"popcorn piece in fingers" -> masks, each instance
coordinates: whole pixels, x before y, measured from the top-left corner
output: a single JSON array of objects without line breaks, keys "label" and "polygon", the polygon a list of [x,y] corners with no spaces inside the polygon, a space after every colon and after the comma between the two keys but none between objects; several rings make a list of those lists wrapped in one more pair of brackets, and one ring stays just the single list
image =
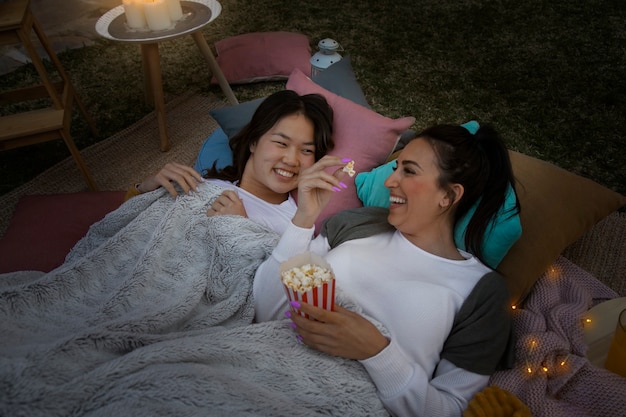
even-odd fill
[{"label": "popcorn piece in fingers", "polygon": [[349,176],[352,177],[356,174],[356,171],[354,169],[354,160],[352,160],[345,165],[343,169],[344,172],[348,173]]}]

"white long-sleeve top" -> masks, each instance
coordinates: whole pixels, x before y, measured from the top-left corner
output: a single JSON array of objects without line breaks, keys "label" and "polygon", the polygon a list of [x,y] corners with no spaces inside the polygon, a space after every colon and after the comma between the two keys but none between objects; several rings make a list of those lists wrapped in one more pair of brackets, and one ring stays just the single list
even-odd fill
[{"label": "white long-sleeve top", "polygon": [[257,270],[253,287],[257,322],[281,318],[287,307],[287,301],[279,275],[279,264],[290,257],[309,250],[324,256],[333,269],[339,287],[356,301],[368,315],[382,323],[390,333],[390,344],[378,354],[361,362],[376,385],[381,400],[392,414],[399,416],[460,416],[474,394],[487,385],[489,377],[465,370],[440,357],[444,343],[451,330],[455,316],[477,281],[491,270],[468,253],[461,252],[465,260],[452,260],[439,257],[424,251],[411,243],[398,230],[346,242],[331,250],[323,235],[313,239],[313,229],[302,229],[290,223],[270,258]]}]

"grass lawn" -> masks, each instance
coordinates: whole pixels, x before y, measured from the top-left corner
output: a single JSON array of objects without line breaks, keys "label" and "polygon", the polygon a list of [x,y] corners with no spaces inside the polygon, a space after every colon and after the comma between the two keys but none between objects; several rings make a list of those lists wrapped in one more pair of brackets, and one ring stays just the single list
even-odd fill
[{"label": "grass lawn", "polygon": [[[319,40],[328,37],[336,39],[351,57],[357,78],[373,109],[387,117],[416,116],[415,130],[440,122],[461,123],[470,119],[492,124],[503,136],[511,149],[549,161],[626,195],[626,2],[616,0],[598,1],[567,0],[483,1],[398,0],[392,3],[364,0],[300,2],[289,0],[222,0],[222,14],[203,31],[209,43],[240,33],[277,30],[300,32],[309,36],[314,51]],[[112,135],[152,111],[143,102],[143,80],[138,46],[100,39],[92,46],[64,52],[58,55],[101,131],[95,139],[76,111],[72,134],[80,148]],[[209,84],[209,70],[191,38],[185,37],[161,44],[161,57],[166,99],[188,90],[222,96],[220,88]],[[69,155],[61,140],[0,153],[0,194],[7,192]],[[284,81],[232,87],[240,102],[263,96],[284,87]],[[36,74],[32,66],[25,66],[14,72],[0,77],[0,91],[36,82]],[[5,106],[0,109],[3,115],[15,111],[16,107]]]}]

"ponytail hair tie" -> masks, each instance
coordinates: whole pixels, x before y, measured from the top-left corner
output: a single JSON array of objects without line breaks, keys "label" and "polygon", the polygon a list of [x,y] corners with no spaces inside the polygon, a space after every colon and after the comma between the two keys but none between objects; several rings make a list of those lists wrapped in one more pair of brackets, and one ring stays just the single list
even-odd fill
[{"label": "ponytail hair tie", "polygon": [[472,120],[465,123],[460,125],[460,126],[464,128],[470,133],[474,136],[480,127],[480,126],[478,122],[474,120]]}]

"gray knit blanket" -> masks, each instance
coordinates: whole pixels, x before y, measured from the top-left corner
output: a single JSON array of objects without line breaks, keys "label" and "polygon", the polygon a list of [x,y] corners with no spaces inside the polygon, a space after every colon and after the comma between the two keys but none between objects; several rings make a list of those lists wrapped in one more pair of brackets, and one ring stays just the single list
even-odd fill
[{"label": "gray knit blanket", "polygon": [[256,268],[271,252],[278,240],[276,234],[245,218],[234,216],[206,217],[205,211],[222,190],[214,185],[202,184],[198,193],[173,199],[162,190],[135,197],[91,227],[87,235],[73,248],[63,265],[47,274],[31,271],[0,275],[0,416],[277,416],[388,415],[378,399],[374,385],[360,363],[318,353],[297,342],[287,320],[258,324],[253,324],[252,282]]}]

